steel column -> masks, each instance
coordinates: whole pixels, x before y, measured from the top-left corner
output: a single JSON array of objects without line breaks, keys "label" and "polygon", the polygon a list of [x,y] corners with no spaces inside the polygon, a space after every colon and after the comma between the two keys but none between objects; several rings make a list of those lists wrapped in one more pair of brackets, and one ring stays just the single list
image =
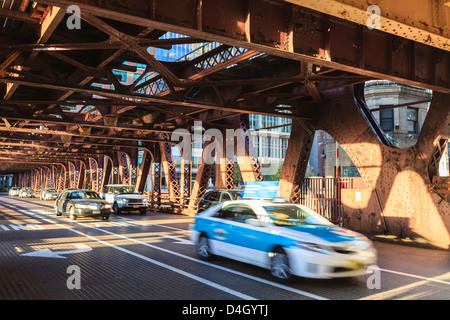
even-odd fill
[{"label": "steel column", "polygon": [[[162,142],[164,143],[159,143],[160,149],[161,158],[166,182],[169,192],[170,202],[178,202],[180,198],[180,190],[176,172],[176,167],[172,157],[172,145],[168,142]],[[161,139],[169,141],[171,139],[167,133],[161,133],[160,135]]]},{"label": "steel column", "polygon": [[[214,163],[214,156],[216,155],[210,153],[208,148],[213,141],[205,141],[204,148],[203,147],[201,162],[198,168],[195,182],[192,189],[191,198],[189,204],[189,208],[192,210],[197,207],[198,201],[202,198],[206,191],[208,186],[208,182],[211,175],[212,170]],[[191,210],[190,214],[194,213]]]},{"label": "steel column", "polygon": [[308,130],[310,131],[305,130],[305,125],[300,122],[300,120],[293,120],[292,129],[281,174],[279,185],[279,195],[289,201],[297,203],[301,200],[301,190],[305,175],[313,141],[314,139],[314,131]]},{"label": "steel column", "polygon": [[244,182],[253,181],[263,181],[264,178],[261,172],[261,167],[258,161],[257,155],[254,149],[250,131],[249,118],[249,114],[244,114],[239,116],[239,124],[240,132],[241,136],[237,137],[235,147],[235,151],[237,160],[242,178]]}]

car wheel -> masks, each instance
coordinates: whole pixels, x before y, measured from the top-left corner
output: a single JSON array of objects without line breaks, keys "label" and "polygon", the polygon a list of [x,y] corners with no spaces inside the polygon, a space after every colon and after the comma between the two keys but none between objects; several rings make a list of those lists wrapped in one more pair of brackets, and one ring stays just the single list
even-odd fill
[{"label": "car wheel", "polygon": [[71,207],[69,211],[69,215],[71,220],[76,220],[77,218],[76,214],[75,216],[75,211],[74,207]]},{"label": "car wheel", "polygon": [[120,214],[121,212],[120,208],[118,206],[117,202],[114,202],[113,206],[113,210],[115,214]]},{"label": "car wheel", "polygon": [[271,275],[280,282],[284,283],[289,282],[292,278],[292,276],[289,264],[288,257],[286,253],[282,248],[278,247],[274,251],[271,258],[270,269]]},{"label": "car wheel", "polygon": [[105,215],[103,215],[102,218],[102,220],[108,220],[109,218],[109,214]]},{"label": "car wheel", "polygon": [[198,239],[197,241],[196,248],[198,256],[203,260],[210,260],[212,257],[211,249],[210,247],[209,240],[205,234],[201,234]]},{"label": "car wheel", "polygon": [[56,216],[61,216],[62,214],[59,210],[57,206],[55,208]]},{"label": "car wheel", "polygon": [[139,211],[141,215],[145,215],[147,211],[147,208],[145,208],[141,209],[143,208],[139,209]]}]

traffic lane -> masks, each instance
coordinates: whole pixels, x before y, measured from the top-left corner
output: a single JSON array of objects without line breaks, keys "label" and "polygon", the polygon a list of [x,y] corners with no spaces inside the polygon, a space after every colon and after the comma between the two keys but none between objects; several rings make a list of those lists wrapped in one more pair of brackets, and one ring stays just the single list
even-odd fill
[{"label": "traffic lane", "polygon": [[[370,275],[358,277],[350,278],[326,280],[306,279],[297,278],[297,282],[290,286],[290,292],[301,290],[305,296],[310,296],[334,299],[360,299],[380,297],[382,295],[374,295],[375,292],[387,292],[386,297],[399,298],[405,297],[410,290],[425,291],[417,295],[423,298],[440,299],[447,297],[450,282],[436,283],[434,279],[427,279],[418,283],[416,275],[410,274],[394,274],[389,270],[382,268],[380,284],[380,289],[374,290],[369,288],[367,282],[369,279]],[[211,266],[213,268],[220,267],[235,271],[266,281],[272,280],[267,271],[267,270],[223,258],[217,257]],[[161,247],[169,248],[174,251],[182,252],[190,257],[197,257],[193,248],[188,249],[184,248],[180,251],[183,246],[177,245],[174,246],[169,243],[161,243]],[[295,295],[286,294],[278,296],[269,292],[269,295],[265,295],[263,299],[280,299],[281,296],[285,299],[294,298],[295,300]],[[387,248],[398,248],[398,245],[379,243],[374,243],[381,252]],[[154,228],[164,227],[164,226],[155,223]],[[215,273],[215,280],[221,279]],[[428,287],[433,287],[433,291],[427,290]],[[403,288],[401,293],[397,288]],[[120,233],[119,229],[114,231]],[[398,291],[398,294],[392,294]],[[205,275],[209,273],[202,273]]]},{"label": "traffic lane", "polygon": [[[399,299],[407,298],[409,294],[425,299],[449,299],[450,279],[448,273],[449,269],[450,253],[447,251],[417,248],[379,242],[374,243],[379,255],[378,265],[380,268],[380,289],[370,289],[368,283],[371,275],[350,278],[321,280],[298,278],[296,282],[292,287],[331,299],[366,299],[386,297],[386,298]],[[267,270],[258,268],[231,260],[216,257],[214,263],[221,266],[236,270],[265,279],[270,280]],[[196,257],[195,252],[191,248],[188,255]],[[403,252],[401,262],[396,252]],[[419,268],[425,261],[427,268]],[[375,294],[385,291],[384,295]]]},{"label": "traffic lane", "polygon": [[[67,226],[61,218],[55,218],[53,224],[61,228],[35,230],[24,237],[23,243],[18,244],[17,235],[21,240],[26,230],[0,234],[6,251],[11,251],[7,246],[21,247],[21,252],[13,257],[15,264],[10,259],[1,265],[3,299],[153,299],[203,299],[207,298],[222,300],[239,298],[246,299],[252,298],[228,288],[224,288],[212,282],[204,281],[199,277],[194,277],[185,272],[141,255],[131,248],[126,248],[128,243],[112,244],[118,237],[106,237],[95,229],[87,228],[81,232],[79,224],[70,222]],[[81,290],[69,290],[67,283],[68,278],[67,271],[68,266],[75,266],[80,269]],[[74,244],[81,244],[92,249],[85,252],[69,254]],[[57,253],[65,252],[63,259],[46,256],[50,250]],[[38,282],[38,290],[33,292],[28,288],[20,288],[23,283],[32,283],[33,289]],[[28,212],[37,218],[43,212],[33,212]],[[16,270],[15,265],[25,265],[21,270]],[[43,222],[49,222],[49,218],[43,218]],[[68,248],[60,243],[70,244]],[[58,292],[63,294],[54,294]]]},{"label": "traffic lane", "polygon": [[[116,221],[106,222],[89,221],[85,222],[75,222],[79,225],[86,228],[85,233],[94,230],[102,232],[112,236],[107,242],[116,243],[133,255],[157,264],[161,262],[169,266],[168,269],[183,270],[183,274],[207,285],[232,294],[235,298],[254,299],[288,299],[287,293],[291,295],[290,299],[323,299],[302,291],[283,286],[271,281],[264,281],[230,269],[219,269],[218,267],[181,253],[177,253],[174,249],[179,245],[193,247],[191,241],[183,240],[175,235],[167,236],[167,230],[161,230],[162,225],[130,225],[129,221],[125,223]],[[214,295],[209,294],[203,290],[202,299],[221,299]],[[193,298],[189,290],[184,290],[186,300]],[[270,295],[266,294],[268,285],[271,286]],[[179,290],[182,286],[178,284],[172,288]],[[243,277],[248,282],[243,282]],[[194,250],[191,255],[195,255]],[[170,274],[165,276],[170,277]]]},{"label": "traffic lane", "polygon": [[[356,278],[328,280],[319,280],[299,279],[298,283],[292,286],[293,289],[298,288],[319,294],[322,294],[333,299],[356,299],[374,296],[374,291],[367,288],[366,277],[360,277]],[[404,288],[413,286],[415,290],[421,290],[423,285],[429,285],[430,281],[424,281],[425,283],[418,282],[417,279],[408,275],[386,274],[382,272],[383,285],[380,292],[385,291],[389,293],[388,297],[396,298],[391,292],[399,287]],[[213,263],[218,266],[225,266],[231,270],[239,270],[246,274],[255,275],[264,279],[267,279],[268,274],[266,270],[257,268],[225,259],[219,259]],[[422,297],[435,297],[439,298],[446,295],[446,286],[439,283],[437,289],[432,291],[428,290],[426,294],[421,294]],[[383,256],[382,252],[385,247],[397,248],[397,245],[391,245],[376,243],[380,256]],[[181,250],[182,246],[172,244],[169,242],[163,242],[158,246],[168,246],[173,250]],[[156,229],[158,227],[167,229],[172,227],[160,224],[157,219],[152,225]],[[190,249],[183,248],[183,252],[188,252],[190,257],[196,256],[192,248]],[[146,220],[149,216],[130,216],[129,217],[138,220]],[[169,216],[171,221],[179,218],[187,219],[182,216],[170,215],[160,215],[163,216]],[[188,223],[184,224],[184,231],[187,231]],[[120,233],[123,228],[114,231]],[[265,297],[265,299],[271,299],[271,297]],[[433,282],[432,286],[437,284]],[[407,264],[411,264],[410,260]]]},{"label": "traffic lane", "polygon": [[[223,292],[231,294],[234,298],[253,299],[253,297],[241,292],[246,290],[249,292],[262,292],[261,288],[262,284],[258,282],[259,287],[255,288],[249,287],[244,290],[238,291],[229,288],[215,282],[216,279],[212,276],[210,280],[206,280],[202,277],[189,272],[183,271],[181,274],[186,277],[195,279],[196,281]],[[122,241],[117,241],[118,234],[111,234],[115,236],[107,241],[102,241],[104,244],[109,243],[116,242],[115,248],[119,248],[127,247],[126,252],[134,256],[139,256],[142,260],[161,265],[157,261],[168,261],[167,257],[157,257],[157,260],[146,258],[149,256],[155,257],[155,252],[152,252],[147,249],[142,254],[138,253],[139,249],[142,249],[142,246],[136,247],[135,248],[128,243]],[[226,299],[230,299],[229,295],[225,296],[222,294],[218,297],[217,291],[209,293],[206,289],[197,290],[195,286],[183,286],[183,283],[177,282],[176,285],[168,286],[174,288],[191,288],[188,290],[182,290],[181,294],[184,294],[183,298],[192,299],[197,299],[201,298],[206,299],[216,299],[221,300]],[[76,222],[66,221],[71,225],[70,227],[64,226],[64,228],[71,228],[86,227],[87,230],[83,230],[83,235],[90,237],[94,236],[95,231],[97,232],[100,230],[97,226],[98,221],[87,219],[83,219],[83,222]],[[130,228],[122,228],[127,225],[121,223],[117,223],[125,233],[130,232],[140,240],[144,236],[133,227],[132,230],[127,230]],[[46,217],[51,214],[44,209],[28,209],[26,212],[33,215],[43,215]],[[152,239],[145,238],[145,244],[151,243],[154,239],[159,237],[159,233],[153,233]],[[193,270],[201,275],[208,273],[204,270],[202,270],[195,266],[192,270]],[[243,282],[240,280],[233,279],[228,276],[226,279],[228,285],[230,282],[241,283]],[[164,276],[158,276],[159,279],[164,279],[168,276],[168,279],[173,279],[169,272]],[[167,298],[173,298],[173,296],[165,294],[172,291],[165,291],[167,292],[160,291],[160,293]],[[184,269],[188,268],[189,263],[186,262],[179,266]],[[96,240],[100,238],[100,235],[95,235]],[[56,220],[63,220],[60,218],[52,218]],[[63,226],[61,222],[54,222],[56,223]],[[49,218],[45,218],[44,221],[49,221]],[[173,270],[171,266],[166,269]],[[195,295],[191,293],[192,291],[196,293]],[[141,230],[146,232],[149,230]],[[109,224],[114,224],[114,221]],[[89,224],[93,225],[90,228]],[[103,224],[107,222],[100,222]],[[70,230],[75,231],[75,229],[71,229]],[[181,270],[176,268],[175,268],[175,270]],[[173,239],[173,237],[168,239]],[[120,242],[120,247],[118,246]],[[198,261],[194,259],[193,261]]]},{"label": "traffic lane", "polygon": [[[141,257],[151,257],[158,261],[171,262],[170,265],[177,264],[177,267],[184,270],[188,269],[186,275],[192,276],[209,285],[226,292],[231,292],[235,297],[248,298],[253,299],[253,296],[248,295],[244,292],[250,293],[259,292],[259,299],[281,299],[286,298],[286,289],[277,287],[279,284],[271,283],[276,286],[271,290],[271,294],[262,296],[269,281],[261,281],[257,279],[252,285],[246,284],[244,286],[241,278],[243,275],[249,280],[248,276],[231,270],[223,270],[222,275],[217,276],[217,269],[211,271],[209,266],[197,266],[203,262],[196,259],[181,263],[179,258],[171,261],[174,255],[174,251],[164,251],[170,254],[170,258],[166,255],[157,256],[161,253],[161,249],[150,244],[162,240],[177,240],[172,243],[178,243],[179,238],[173,236],[167,237],[156,230],[149,236],[148,229],[141,225],[139,226],[134,225],[131,227],[126,223],[114,221],[106,222],[89,219],[78,220],[70,223],[77,226],[86,227],[87,231],[82,232],[91,236],[93,230],[105,232],[114,236],[107,241],[110,243],[115,242],[122,247],[126,247],[132,255],[138,254]],[[139,246],[122,241],[118,241],[117,237],[130,241],[130,238],[106,231],[112,228],[118,228],[115,232],[119,231],[123,234],[128,235],[133,235],[135,244],[138,240]],[[287,287],[288,292],[297,294],[296,299],[309,298],[322,298],[297,290],[293,290]],[[33,209],[28,211],[48,216],[53,214],[42,209],[35,210]],[[203,290],[198,291],[203,292],[202,297],[206,299],[216,299],[217,296],[209,294]],[[147,227],[156,228],[172,228],[170,226],[150,223]],[[191,299],[196,297],[187,292],[185,298]],[[239,292],[228,287],[235,286],[239,284]],[[158,251],[147,250],[150,246]],[[203,281],[204,275],[208,275],[208,279]],[[195,255],[194,250],[191,255]],[[106,228],[102,229],[98,226]]]}]

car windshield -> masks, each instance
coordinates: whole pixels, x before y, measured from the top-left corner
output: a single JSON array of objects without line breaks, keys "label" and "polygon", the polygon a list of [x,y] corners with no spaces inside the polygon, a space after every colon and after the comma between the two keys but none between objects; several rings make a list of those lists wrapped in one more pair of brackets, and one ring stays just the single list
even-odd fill
[{"label": "car windshield", "polygon": [[115,187],[114,191],[116,195],[117,194],[136,194],[134,186],[122,186],[120,187]]},{"label": "car windshield", "polygon": [[70,196],[71,199],[100,199],[99,195],[95,192],[91,191],[79,191],[75,192],[72,192]]},{"label": "car windshield", "polygon": [[311,224],[315,224],[330,225],[331,223],[326,219],[317,214],[313,214],[308,212],[304,210],[300,207],[296,205],[292,204],[284,204],[278,205],[263,206],[270,218],[273,223],[277,225],[284,226],[290,226]]},{"label": "car windshield", "polygon": [[243,191],[228,191],[233,198],[233,200],[238,200],[242,199]]},{"label": "car windshield", "polygon": [[47,192],[57,192],[57,190],[53,188],[49,188],[44,190]]},{"label": "car windshield", "polygon": [[32,191],[34,191],[30,188],[24,188],[23,191],[28,191],[26,192]]}]

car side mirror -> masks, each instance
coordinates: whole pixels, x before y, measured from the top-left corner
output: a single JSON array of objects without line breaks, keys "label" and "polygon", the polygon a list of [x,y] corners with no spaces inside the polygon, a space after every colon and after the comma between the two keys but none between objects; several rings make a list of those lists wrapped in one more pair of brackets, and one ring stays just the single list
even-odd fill
[{"label": "car side mirror", "polygon": [[251,219],[247,219],[246,218],[245,223],[250,225],[259,227],[263,227],[265,226],[263,222],[259,220],[254,218],[249,218]]}]

